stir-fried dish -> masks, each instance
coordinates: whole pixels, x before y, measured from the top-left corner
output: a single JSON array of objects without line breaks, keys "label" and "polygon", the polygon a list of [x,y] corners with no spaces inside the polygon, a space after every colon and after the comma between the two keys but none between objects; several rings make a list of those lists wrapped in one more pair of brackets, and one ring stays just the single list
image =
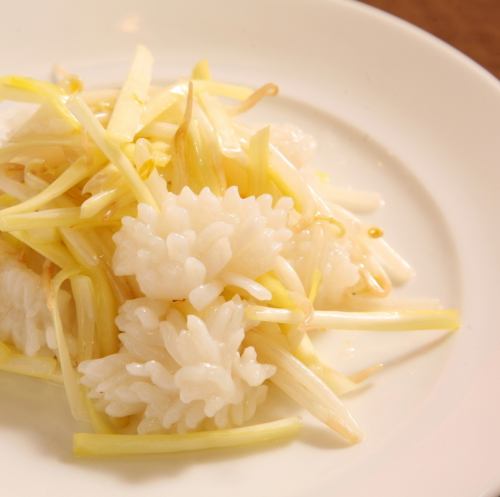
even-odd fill
[{"label": "stir-fried dish", "polygon": [[296,416],[252,425],[252,418],[265,400],[271,383],[351,444],[361,440],[360,428],[339,397],[358,388],[379,366],[347,376],[323,361],[310,336],[314,330],[379,331],[456,329],[459,325],[458,312],[396,299],[390,295],[394,284],[402,284],[412,276],[412,269],[384,239],[382,228],[364,223],[356,214],[374,210],[382,203],[378,193],[338,189],[327,173],[310,166],[315,140],[292,125],[269,125],[257,128],[240,117],[262,99],[278,94],[277,85],[269,83],[256,90],[213,80],[206,62],[197,63],[190,77],[165,85],[152,85],[153,56],[140,45],[122,88],[86,89],[78,77],[57,67],[52,83],[12,75],[0,79],[0,99],[31,104],[12,127],[0,151],[0,369],[63,384],[73,417],[92,426],[95,432],[75,434],[74,448],[76,455],[104,455],[169,452],[244,445],[297,434],[301,422]]}]

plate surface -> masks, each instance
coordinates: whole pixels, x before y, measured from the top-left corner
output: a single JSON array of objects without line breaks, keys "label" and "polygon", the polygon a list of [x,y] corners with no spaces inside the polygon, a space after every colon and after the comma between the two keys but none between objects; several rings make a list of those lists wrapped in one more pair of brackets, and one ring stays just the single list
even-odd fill
[{"label": "plate surface", "polygon": [[355,2],[310,0],[200,1],[90,1],[74,3],[52,0],[44,2],[15,2],[6,7],[0,22],[0,39],[3,45],[0,73],[20,73],[46,78],[54,62],[77,72],[92,85],[120,83],[136,43],[146,43],[156,57],[156,78],[162,80],[187,74],[197,59],[208,58],[218,79],[257,85],[273,80],[280,85],[282,95],[249,116],[255,121],[294,122],[319,139],[317,163],[330,170],[339,184],[382,191],[387,205],[372,218],[384,227],[389,241],[412,262],[419,276],[401,293],[441,298],[445,304],[462,308],[464,328],[448,340],[433,334],[323,334],[326,355],[347,372],[382,359],[391,364],[365,392],[345,400],[365,431],[365,442],[346,449],[309,418],[301,440],[260,450],[107,461],[77,461],[70,456],[71,434],[75,429],[59,388],[0,374],[0,461],[5,495],[71,496],[101,495],[126,497],[140,493],[152,497],[169,495],[240,496],[278,497],[303,495],[357,497],[368,495],[401,496],[495,497],[500,491],[500,465],[498,461],[500,401],[496,379],[500,378],[500,335],[497,321],[500,238],[498,228],[500,169],[500,83],[488,73],[456,51],[410,25]]}]

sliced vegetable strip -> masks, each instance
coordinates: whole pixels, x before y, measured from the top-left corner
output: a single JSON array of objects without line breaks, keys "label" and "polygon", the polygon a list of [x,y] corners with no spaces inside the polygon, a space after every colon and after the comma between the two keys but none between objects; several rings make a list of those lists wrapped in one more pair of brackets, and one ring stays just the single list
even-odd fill
[{"label": "sliced vegetable strip", "polygon": [[246,446],[272,442],[290,438],[296,435],[302,425],[298,418],[286,418],[281,420],[250,426],[212,431],[208,431],[185,434],[157,435],[131,435],[78,433],[74,435],[73,450],[75,455],[81,457],[94,457],[135,455],[148,454],[162,454]]},{"label": "sliced vegetable strip", "polygon": [[68,106],[78,119],[92,138],[98,147],[115,166],[120,169],[127,180],[131,189],[134,193],[138,202],[143,202],[156,207],[156,203],[148,188],[141,179],[133,165],[119,147],[109,138],[104,129],[91,110],[81,97],[75,96],[69,101]]},{"label": "sliced vegetable strip", "polygon": [[290,397],[346,440],[351,443],[355,443],[361,440],[361,433],[355,421],[339,399],[325,383],[309,369],[289,352],[278,344],[271,338],[265,335],[254,332],[248,332],[246,342],[255,348],[261,358],[277,366],[277,372],[270,380]]},{"label": "sliced vegetable strip", "polygon": [[141,116],[143,112],[144,106],[148,98],[149,88],[152,74],[153,58],[149,50],[142,45],[138,45],[127,79],[124,84],[117,100],[107,128],[109,134],[120,143],[131,142],[139,128],[141,123]]},{"label": "sliced vegetable strip", "polygon": [[55,278],[51,281],[48,299],[48,306],[52,316],[55,330],[59,362],[61,369],[66,394],[71,411],[75,419],[83,421],[88,421],[88,414],[85,406],[82,388],[79,383],[79,379],[78,374],[73,366],[64,332],[59,309],[58,298],[61,287],[64,281],[79,273],[79,269],[72,269],[70,270],[60,271]]},{"label": "sliced vegetable strip", "polygon": [[30,357],[18,352],[12,347],[0,341],[0,371],[32,377],[57,383],[63,382],[59,369],[58,363],[56,359],[51,357]]},{"label": "sliced vegetable strip", "polygon": [[451,309],[441,310],[441,309],[393,311],[356,312],[346,311],[314,311],[306,318],[302,313],[292,310],[280,308],[275,308],[253,305],[247,307],[246,313],[249,318],[260,321],[289,324],[303,323],[307,329],[328,329],[366,331],[406,331],[429,330],[455,330],[460,326],[459,315],[458,311]]}]

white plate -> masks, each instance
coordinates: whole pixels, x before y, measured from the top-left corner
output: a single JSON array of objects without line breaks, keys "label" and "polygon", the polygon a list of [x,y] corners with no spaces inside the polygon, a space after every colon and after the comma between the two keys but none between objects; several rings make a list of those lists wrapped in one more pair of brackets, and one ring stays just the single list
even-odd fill
[{"label": "white plate", "polygon": [[[0,457],[2,495],[81,496],[179,495],[280,497],[305,495],[355,497],[374,495],[415,497],[419,496],[493,497],[500,492],[500,398],[497,382],[500,377],[498,310],[500,236],[498,229],[500,170],[500,85],[493,77],[459,53],[414,27],[360,4],[346,1],[267,0],[249,1],[100,1],[70,2],[53,0],[42,2],[11,2],[0,19],[2,50],[0,73],[22,73],[45,77],[54,61],[80,72],[92,84],[120,82],[136,42],[145,42],[156,56],[158,79],[187,74],[195,60],[208,57],[218,78],[253,84],[274,81],[281,85],[282,96],[253,117],[295,121],[320,139],[319,162],[332,169],[339,183],[376,189],[384,194],[388,205],[375,219],[386,228],[387,237],[415,266],[419,276],[406,292],[435,297],[462,308],[464,328],[449,341],[391,367],[374,379],[373,388],[346,401],[365,430],[366,440],[356,447],[342,448],[320,427],[310,424],[299,441],[263,450],[113,461],[75,461],[70,454],[71,433],[74,429],[59,389],[31,381],[0,375]],[[378,357],[393,358],[436,336],[414,335],[329,336],[331,357],[347,371]]]}]

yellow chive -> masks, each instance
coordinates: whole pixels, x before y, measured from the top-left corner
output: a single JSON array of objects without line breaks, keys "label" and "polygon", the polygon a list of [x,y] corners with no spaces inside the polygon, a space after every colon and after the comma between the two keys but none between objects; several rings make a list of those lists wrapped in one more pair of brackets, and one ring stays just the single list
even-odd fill
[{"label": "yellow chive", "polygon": [[200,60],[195,66],[192,71],[192,79],[197,80],[212,80],[211,71],[207,60]]},{"label": "yellow chive", "polygon": [[310,289],[308,297],[309,300],[313,305],[318,293],[322,278],[322,274],[320,270],[316,268],[314,271],[312,276]]},{"label": "yellow chive", "polygon": [[251,426],[235,428],[182,434],[137,435],[100,434],[76,433],[73,439],[73,451],[75,455],[80,457],[105,456],[118,456],[148,454],[162,454],[236,447],[241,447],[287,439],[296,435],[301,427],[301,422],[299,418],[293,417]]},{"label": "yellow chive", "polygon": [[268,303],[271,307],[286,308],[292,309],[296,308],[296,304],[290,296],[290,293],[277,277],[273,273],[269,272],[262,275],[255,280],[271,292],[272,298]]}]

